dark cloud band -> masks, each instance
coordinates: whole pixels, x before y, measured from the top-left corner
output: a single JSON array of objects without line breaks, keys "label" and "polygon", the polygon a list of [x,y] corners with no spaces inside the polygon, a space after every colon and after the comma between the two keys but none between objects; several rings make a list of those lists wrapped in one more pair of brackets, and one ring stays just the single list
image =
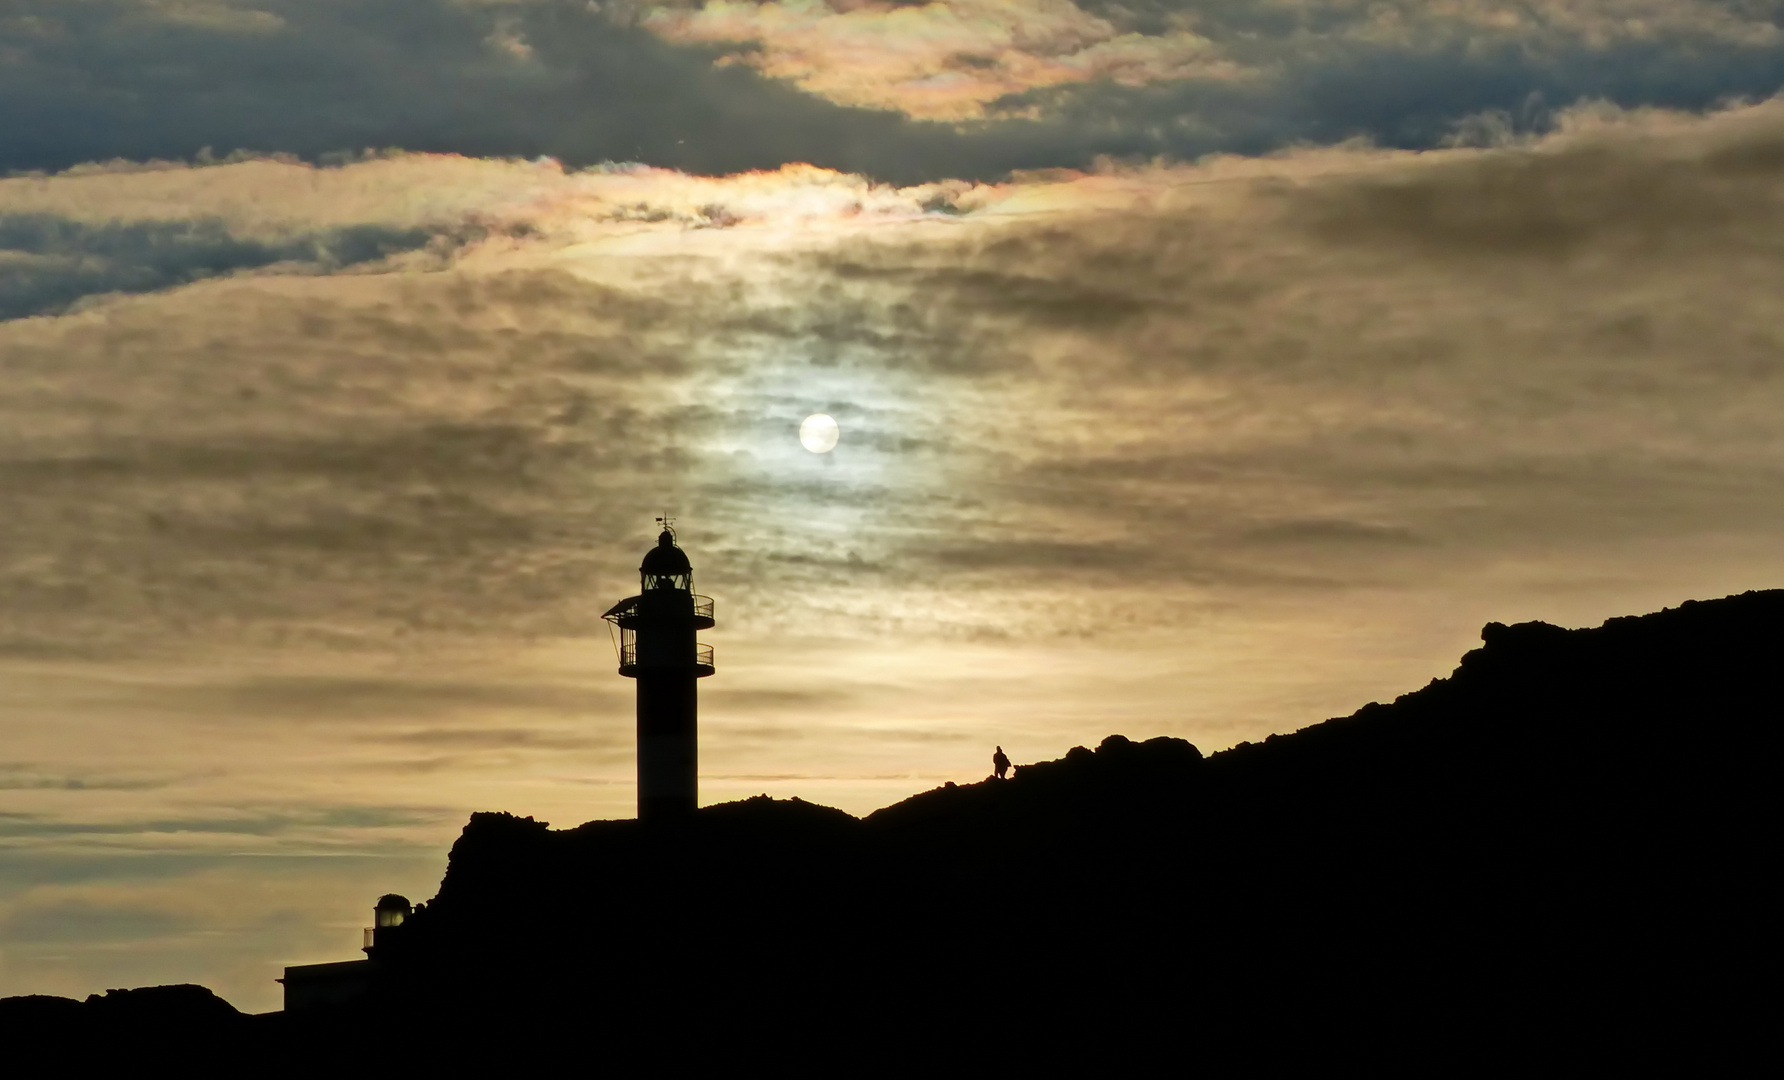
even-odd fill
[{"label": "dark cloud band", "polygon": [[206,148],[278,150],[318,160],[344,151],[389,146],[481,156],[553,156],[573,165],[635,160],[702,173],[726,173],[802,161],[905,183],[945,177],[991,178],[1015,169],[1089,165],[1097,156],[1190,158],[1216,151],[1251,153],[1359,137],[1413,149],[1505,131],[1541,132],[1559,108],[1583,99],[1697,109],[1731,98],[1768,97],[1784,85],[1784,34],[1776,8],[1659,1],[1635,16],[1607,3],[1569,5],[1570,18],[1516,8],[1441,13],[1420,5],[1174,3],[1082,5],[1141,52],[1172,28],[1192,27],[1237,75],[1082,81],[1023,90],[991,102],[985,118],[962,124],[916,121],[894,111],[843,107],[737,63],[715,63],[749,44],[674,44],[655,36],[618,3],[605,12],[558,0],[483,5],[432,0],[264,0],[254,5],[147,5],[129,0],[16,0],[0,20],[6,51],[0,59],[0,170],[62,169],[92,159],[192,158]]},{"label": "dark cloud band", "polygon": [[238,236],[221,220],[87,223],[40,213],[0,213],[0,320],[60,312],[88,296],[155,291],[208,278],[285,264],[295,271],[332,272],[427,247],[438,239],[432,231],[364,225],[310,232],[290,238],[270,240]]}]

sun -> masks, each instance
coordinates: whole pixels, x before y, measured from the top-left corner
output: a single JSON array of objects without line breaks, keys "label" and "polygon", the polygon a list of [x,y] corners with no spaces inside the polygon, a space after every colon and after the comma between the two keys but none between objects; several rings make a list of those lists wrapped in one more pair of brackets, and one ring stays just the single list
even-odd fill
[{"label": "sun", "polygon": [[804,448],[815,454],[822,454],[831,451],[837,445],[840,435],[840,429],[837,421],[825,414],[819,413],[807,417],[801,425],[799,435],[800,441]]}]

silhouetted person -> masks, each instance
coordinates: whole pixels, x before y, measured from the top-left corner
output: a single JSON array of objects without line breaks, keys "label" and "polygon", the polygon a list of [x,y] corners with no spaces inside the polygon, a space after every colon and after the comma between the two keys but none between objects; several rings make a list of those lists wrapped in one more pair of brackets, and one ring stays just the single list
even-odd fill
[{"label": "silhouetted person", "polygon": [[996,779],[1005,779],[1006,774],[1010,767],[1010,761],[999,745],[995,751],[993,759]]}]

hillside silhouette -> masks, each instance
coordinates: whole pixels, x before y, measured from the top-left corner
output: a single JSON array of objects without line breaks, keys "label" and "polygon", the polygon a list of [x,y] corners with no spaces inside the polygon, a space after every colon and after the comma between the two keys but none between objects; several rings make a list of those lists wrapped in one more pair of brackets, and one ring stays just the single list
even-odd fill
[{"label": "hillside silhouette", "polygon": [[[939,787],[859,819],[832,808],[762,797],[706,808],[682,822],[599,821],[564,830],[500,813],[474,814],[452,849],[440,893],[379,947],[378,1005],[252,1018],[255,1038],[312,1048],[483,1047],[594,1040],[608,1060],[842,1053],[861,1063],[1005,1042],[1084,1049],[1124,1044],[1172,1054],[1243,1032],[1315,1031],[1362,1044],[1432,1038],[1483,1049],[1514,1040],[1644,1040],[1689,1014],[1741,1009],[1725,977],[1732,959],[1755,950],[1757,879],[1774,845],[1767,784],[1779,714],[1784,592],[1766,590],[1570,631],[1540,623],[1490,624],[1453,674],[1390,703],[1206,757],[1182,739],[1113,737],[1053,761],[1018,766],[1010,780]],[[45,998],[0,1002],[0,1020],[29,1006],[47,1017]],[[104,1026],[103,1017],[60,1015],[53,1022]]]}]

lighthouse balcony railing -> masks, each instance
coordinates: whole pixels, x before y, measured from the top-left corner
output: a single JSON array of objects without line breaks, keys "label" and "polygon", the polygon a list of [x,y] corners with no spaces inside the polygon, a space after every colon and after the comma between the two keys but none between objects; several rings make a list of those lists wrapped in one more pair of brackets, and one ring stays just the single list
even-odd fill
[{"label": "lighthouse balcony railing", "polygon": [[[637,645],[635,639],[622,643],[619,652],[621,670],[634,669],[638,666]],[[712,646],[704,643],[696,643],[694,653],[695,666],[710,669],[714,667],[714,650]]]},{"label": "lighthouse balcony railing", "polygon": [[[639,608],[642,597],[631,597],[615,605],[604,614],[603,618],[621,627],[635,627],[641,614]],[[692,593],[693,611],[696,627],[700,629],[710,628],[714,623],[714,600],[710,597]]]}]

